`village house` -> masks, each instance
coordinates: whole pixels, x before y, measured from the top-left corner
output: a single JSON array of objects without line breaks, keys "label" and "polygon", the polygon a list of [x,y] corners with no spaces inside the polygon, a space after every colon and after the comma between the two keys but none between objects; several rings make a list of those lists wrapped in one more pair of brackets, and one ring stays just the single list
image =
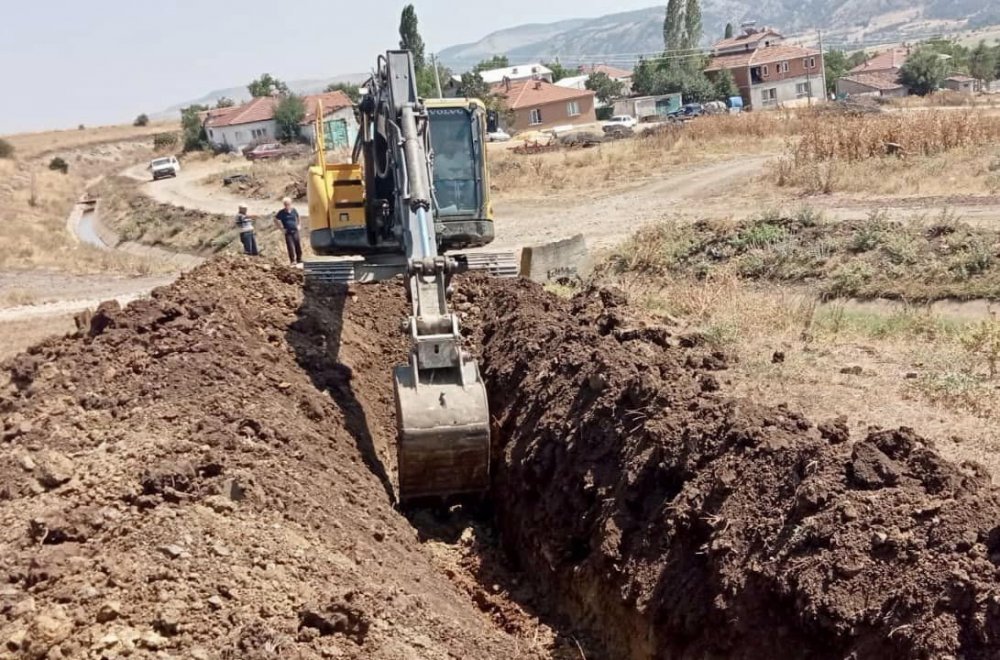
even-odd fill
[{"label": "village house", "polygon": [[837,96],[852,96],[902,97],[908,95],[908,90],[899,80],[899,73],[909,54],[909,48],[895,48],[876,55],[864,63],[853,68],[836,82]]},{"label": "village house", "polygon": [[979,92],[980,84],[978,80],[967,75],[961,74],[953,74],[944,80],[943,88],[962,93],[973,94]]},{"label": "village house", "polygon": [[723,71],[730,71],[746,106],[755,110],[789,106],[805,105],[825,100],[825,74],[823,56],[819,50],[786,44],[782,35],[773,29],[748,26],[741,35],[717,42],[713,47],[713,55],[704,72],[714,82]]},{"label": "village house", "polygon": [[[501,68],[480,71],[479,75],[487,85],[496,85],[506,80],[514,82],[525,80],[541,80],[551,83],[553,79],[553,73],[551,69],[539,63],[531,63]],[[460,88],[461,80],[461,75],[452,75],[450,88]]]},{"label": "village house", "polygon": [[[278,139],[278,126],[273,116],[281,97],[272,96],[256,98],[244,105],[208,110],[203,116],[204,126],[209,142],[216,148],[227,148],[238,151],[250,145],[264,143]],[[301,124],[300,135],[312,145],[315,141],[315,122],[317,103],[321,101],[324,115],[323,122],[326,144],[329,149],[349,148],[357,131],[357,125],[353,104],[348,96],[342,91],[304,96],[306,114]]]},{"label": "village house", "polygon": [[493,87],[493,92],[503,98],[504,104],[511,114],[512,120],[507,128],[515,131],[540,130],[562,126],[588,124],[596,122],[595,95],[593,91],[561,87],[543,80],[525,80],[517,82],[507,81]]}]

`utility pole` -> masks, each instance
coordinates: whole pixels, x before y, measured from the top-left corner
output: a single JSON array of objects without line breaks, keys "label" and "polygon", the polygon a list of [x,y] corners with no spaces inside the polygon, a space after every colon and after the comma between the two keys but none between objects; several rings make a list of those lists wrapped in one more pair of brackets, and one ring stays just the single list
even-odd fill
[{"label": "utility pole", "polygon": [[826,79],[825,58],[825,52],[823,46],[823,38],[822,31],[821,28],[818,32],[821,67],[821,85],[824,101],[828,100],[827,83]]},{"label": "utility pole", "polygon": [[440,78],[438,64],[436,59],[436,55],[431,54],[431,62],[433,67],[436,85],[437,95],[439,99],[443,97]]}]

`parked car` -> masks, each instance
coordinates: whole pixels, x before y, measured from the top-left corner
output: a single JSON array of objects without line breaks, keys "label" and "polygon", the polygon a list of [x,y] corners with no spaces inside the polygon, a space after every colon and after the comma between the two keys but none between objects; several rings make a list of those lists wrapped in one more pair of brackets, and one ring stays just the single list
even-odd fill
[{"label": "parked car", "polygon": [[684,105],[679,109],[669,113],[668,117],[675,119],[692,119],[706,114],[704,106],[698,103],[690,103]]},{"label": "parked car", "polygon": [[264,143],[253,148],[245,153],[246,158],[252,161],[261,160],[282,158],[291,154],[293,150],[280,143]]},{"label": "parked car", "polygon": [[487,133],[487,137],[488,141],[493,142],[505,142],[511,140],[511,135],[503,130],[498,128],[497,130]]},{"label": "parked car", "polygon": [[155,181],[162,178],[169,177],[176,177],[181,169],[180,163],[177,158],[172,156],[153,159],[148,167],[152,174],[152,179]]},{"label": "parked car", "polygon": [[607,133],[607,127],[616,127],[621,126],[633,129],[638,125],[638,121],[636,118],[629,115],[615,115],[605,124],[604,128]]}]

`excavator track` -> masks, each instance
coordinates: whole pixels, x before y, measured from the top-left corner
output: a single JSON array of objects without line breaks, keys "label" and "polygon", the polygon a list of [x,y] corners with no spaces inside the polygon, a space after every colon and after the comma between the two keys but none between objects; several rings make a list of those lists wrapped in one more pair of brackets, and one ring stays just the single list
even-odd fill
[{"label": "excavator track", "polygon": [[[392,280],[405,273],[407,265],[400,259],[380,262],[358,258],[333,258],[308,259],[303,266],[307,280],[334,284],[368,283]],[[474,253],[448,254],[457,264],[457,273],[481,273],[500,278],[515,278],[519,276],[520,264],[515,252],[478,252]]]}]

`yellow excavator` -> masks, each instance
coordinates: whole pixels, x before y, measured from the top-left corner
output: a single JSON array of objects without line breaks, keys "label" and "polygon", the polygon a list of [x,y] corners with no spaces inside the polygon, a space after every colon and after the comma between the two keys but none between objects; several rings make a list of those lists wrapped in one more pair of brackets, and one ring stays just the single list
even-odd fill
[{"label": "yellow excavator", "polygon": [[458,315],[449,310],[450,280],[457,272],[482,271],[501,277],[517,277],[518,266],[514,253],[454,252],[482,247],[492,242],[495,234],[486,160],[486,108],[480,100],[462,98],[429,100],[419,98],[411,52],[396,49],[381,56],[358,107],[359,130],[349,164],[327,163],[321,108],[316,109],[316,163],[310,167],[308,185],[310,243],[316,256],[305,263],[306,279],[340,283],[380,281],[402,277],[411,309],[403,325],[412,342],[408,363],[393,370],[398,432],[397,451],[399,501],[483,493],[489,486],[490,431],[487,395],[477,363],[463,347]]}]

